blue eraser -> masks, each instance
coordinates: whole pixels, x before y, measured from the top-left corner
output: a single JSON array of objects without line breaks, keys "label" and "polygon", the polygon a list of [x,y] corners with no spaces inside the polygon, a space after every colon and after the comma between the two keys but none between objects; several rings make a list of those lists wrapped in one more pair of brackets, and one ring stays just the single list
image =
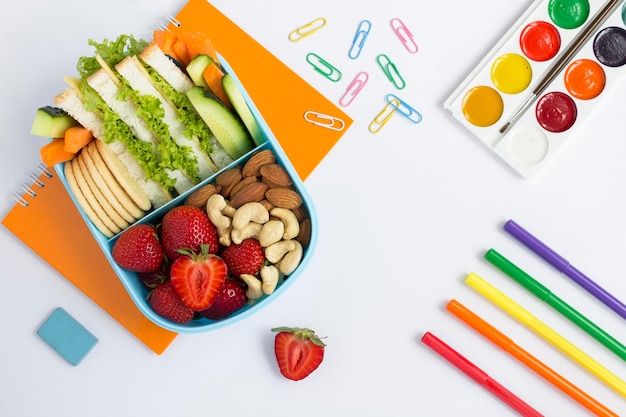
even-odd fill
[{"label": "blue eraser", "polygon": [[69,362],[74,366],[78,365],[98,341],[98,339],[62,308],[56,308],[50,316],[37,331],[38,335]]}]

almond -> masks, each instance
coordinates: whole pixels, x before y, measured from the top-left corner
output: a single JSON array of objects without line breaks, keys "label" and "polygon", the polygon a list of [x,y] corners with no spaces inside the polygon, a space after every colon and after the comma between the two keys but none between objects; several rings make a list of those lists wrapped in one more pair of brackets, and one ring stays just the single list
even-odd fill
[{"label": "almond", "polygon": [[310,241],[311,237],[311,222],[309,218],[308,218],[300,222],[299,234],[295,239],[305,248],[307,247]]},{"label": "almond", "polygon": [[295,191],[291,189],[284,187],[268,188],[265,194],[265,198],[271,203],[277,207],[287,208],[290,209],[294,209],[301,206],[302,202],[301,196]]},{"label": "almond", "polygon": [[258,152],[251,156],[251,157],[244,165],[242,169],[242,174],[244,177],[253,176],[259,176],[261,167],[267,164],[271,164],[276,162],[275,156],[271,150],[267,149]]},{"label": "almond", "polygon": [[201,208],[204,208],[210,196],[219,192],[221,187],[215,184],[208,184],[201,187],[189,194],[185,200],[184,204],[193,206]]},{"label": "almond", "polygon": [[267,164],[260,167],[260,175],[270,183],[275,184],[279,186],[288,186],[292,185],[292,181],[289,175],[285,169],[279,165],[275,163],[271,164]]},{"label": "almond", "polygon": [[267,185],[259,181],[255,181],[245,186],[240,190],[237,193],[230,201],[232,207],[237,208],[249,202],[257,202],[262,200],[265,198],[265,194],[268,189]]},{"label": "almond", "polygon": [[231,188],[230,191],[229,196],[231,199],[235,197],[236,194],[249,184],[253,183],[257,181],[257,177],[251,176],[253,177],[245,177]]},{"label": "almond", "polygon": [[242,176],[241,167],[235,167],[222,172],[218,175],[215,180],[216,184],[222,187],[227,187],[235,184],[241,180]]}]

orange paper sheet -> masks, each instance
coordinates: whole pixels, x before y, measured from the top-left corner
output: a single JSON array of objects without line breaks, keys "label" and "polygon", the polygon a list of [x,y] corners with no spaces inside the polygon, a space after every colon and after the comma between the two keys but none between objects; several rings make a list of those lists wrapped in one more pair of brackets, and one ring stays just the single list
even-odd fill
[{"label": "orange paper sheet", "polygon": [[[307,177],[332,148],[351,124],[352,120],[214,7],[204,0],[190,0],[175,18],[182,24],[174,30],[203,31],[210,35],[218,51],[229,63],[268,124],[302,180]],[[33,184],[37,197],[23,196],[29,207],[16,204],[1,222],[13,234],[108,313],[138,339],[157,354],[163,353],[175,338],[176,334],[158,327],[146,318],[136,307],[112,269],[60,181],[55,174],[51,179],[41,174],[40,179],[45,185],[42,189]],[[346,124],[342,130],[333,130],[310,123],[303,118],[306,111],[313,111],[341,119]],[[281,80],[275,84],[270,80]]]}]

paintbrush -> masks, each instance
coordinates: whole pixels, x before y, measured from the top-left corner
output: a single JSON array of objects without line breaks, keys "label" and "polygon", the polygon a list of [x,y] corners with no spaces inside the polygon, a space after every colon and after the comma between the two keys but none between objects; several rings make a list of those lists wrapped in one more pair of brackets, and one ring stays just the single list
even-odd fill
[{"label": "paintbrush", "polygon": [[545,75],[539,82],[530,95],[507,122],[500,128],[499,132],[503,134],[525,113],[530,106],[541,94],[558,75],[571,60],[582,48],[593,34],[607,19],[616,8],[623,0],[608,0],[584,28],[579,33],[547,71]]}]

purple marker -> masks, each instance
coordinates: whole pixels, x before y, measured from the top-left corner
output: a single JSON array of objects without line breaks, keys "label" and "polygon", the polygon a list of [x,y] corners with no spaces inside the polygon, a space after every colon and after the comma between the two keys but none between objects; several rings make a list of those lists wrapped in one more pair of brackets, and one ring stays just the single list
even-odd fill
[{"label": "purple marker", "polygon": [[612,295],[580,271],[573,266],[565,259],[511,219],[504,224],[504,230],[510,234],[558,270],[594,296],[626,320],[626,305]]}]

